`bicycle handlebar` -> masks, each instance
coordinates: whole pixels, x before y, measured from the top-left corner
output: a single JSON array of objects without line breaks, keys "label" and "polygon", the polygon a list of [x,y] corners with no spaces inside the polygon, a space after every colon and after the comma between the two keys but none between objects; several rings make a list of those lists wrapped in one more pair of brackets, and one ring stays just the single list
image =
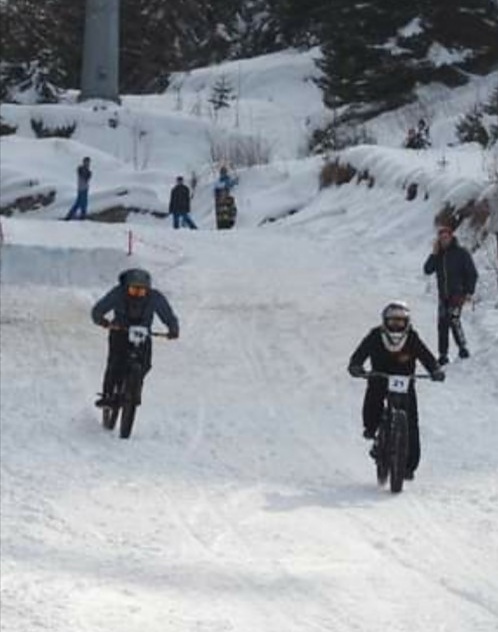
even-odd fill
[{"label": "bicycle handlebar", "polygon": [[[114,325],[112,324],[108,326],[104,326],[104,329],[108,330],[119,331],[128,331],[130,327],[121,325]],[[169,335],[167,332],[151,331],[150,330],[149,335],[155,337],[160,337],[169,339]]]},{"label": "bicycle handlebar", "polygon": [[[364,379],[374,378],[376,377],[387,378],[391,377],[395,374],[384,373],[386,372],[380,372],[372,371],[356,376],[352,376]],[[403,375],[403,377],[407,377],[412,380],[421,379],[432,379],[432,375],[426,373],[424,374],[419,374]]]}]

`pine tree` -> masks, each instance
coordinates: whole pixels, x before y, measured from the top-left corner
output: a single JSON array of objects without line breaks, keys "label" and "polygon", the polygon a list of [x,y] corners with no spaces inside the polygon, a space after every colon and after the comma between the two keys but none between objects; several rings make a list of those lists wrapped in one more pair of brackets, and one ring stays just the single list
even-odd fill
[{"label": "pine tree", "polygon": [[212,105],[216,114],[221,109],[230,107],[230,103],[234,98],[234,91],[232,86],[225,75],[222,75],[216,82],[213,87],[211,96],[208,100]]},{"label": "pine tree", "polygon": [[[334,107],[348,103],[368,104],[371,113],[377,108],[394,107],[410,99],[416,82],[442,81],[453,85],[467,81],[466,71],[488,71],[498,58],[498,5],[492,0],[460,0],[457,5],[443,0],[414,0],[409,3],[402,3],[397,0],[366,0],[360,4],[351,3],[347,0],[337,0],[323,14],[322,49],[323,57],[319,64],[323,74],[321,81],[326,105]],[[452,49],[454,60],[450,62],[435,58],[436,52],[435,44]]]}]

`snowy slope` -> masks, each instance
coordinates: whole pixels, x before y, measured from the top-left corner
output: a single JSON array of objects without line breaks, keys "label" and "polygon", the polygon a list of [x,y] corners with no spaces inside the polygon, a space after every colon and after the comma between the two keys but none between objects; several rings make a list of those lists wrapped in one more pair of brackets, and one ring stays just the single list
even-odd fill
[{"label": "snowy slope", "polygon": [[[496,251],[490,238],[476,254],[480,275],[476,306],[463,314],[472,356],[467,362],[452,361],[445,384],[423,383],[418,386],[423,454],[416,480],[398,497],[377,488],[359,421],[364,383],[352,380],[345,371],[350,353],[390,299],[402,297],[411,304],[416,328],[434,350],[436,289],[420,272],[432,241],[434,212],[447,200],[462,201],[485,186],[490,175],[475,149],[448,151],[448,165],[439,171],[437,150],[425,154],[378,148],[357,148],[346,154],[349,161],[376,174],[376,186],[350,184],[318,192],[319,159],[277,161],[242,173],[237,197],[242,200],[238,230],[215,232],[209,210],[195,209],[202,231],[172,231],[166,222],[111,225],[44,221],[44,214],[2,219],[1,300],[2,630],[66,632],[363,632],[449,630],[453,632],[495,632],[498,627],[498,439],[495,426],[498,397],[498,329]],[[132,438],[127,443],[103,431],[92,399],[100,384],[106,350],[105,333],[89,323],[89,309],[124,267],[145,265],[170,299],[181,320],[181,339],[155,343],[153,364]],[[64,173],[52,141],[48,143],[45,162],[28,148],[32,140],[17,138],[7,160],[14,172],[46,165],[48,180],[60,174],[61,189],[72,191],[73,166]],[[103,188],[115,186],[116,174],[135,173],[129,165],[117,163],[111,147],[95,152]],[[403,182],[415,176],[430,196],[406,202]],[[182,148],[189,161],[198,155],[193,133]],[[261,221],[294,208],[300,211],[270,224]],[[126,256],[129,228],[135,236],[134,255]],[[154,191],[160,183],[157,172],[146,172]],[[208,202],[210,183],[207,177],[203,194]],[[78,157],[75,145],[62,143]]]}]

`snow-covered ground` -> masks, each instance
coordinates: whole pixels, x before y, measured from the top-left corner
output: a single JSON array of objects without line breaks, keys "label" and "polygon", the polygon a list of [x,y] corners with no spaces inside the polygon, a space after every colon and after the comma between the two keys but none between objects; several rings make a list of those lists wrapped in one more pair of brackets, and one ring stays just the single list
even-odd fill
[{"label": "snow-covered ground", "polygon": [[[124,124],[113,139],[105,125],[106,111],[68,105],[51,115],[81,117],[77,139],[69,141],[30,139],[28,109],[8,106],[4,116],[20,123],[20,137],[2,139],[2,187],[11,196],[17,177],[57,188],[57,201],[45,210],[2,219],[1,298],[2,631],[9,632],[257,632],[495,632],[498,628],[498,412],[498,265],[494,242],[488,238],[475,254],[480,276],[475,305],[463,314],[472,356],[466,362],[452,359],[444,384],[422,383],[418,386],[423,455],[416,479],[397,497],[378,488],[361,430],[363,383],[351,379],[345,369],[351,352],[392,297],[409,301],[416,329],[435,351],[435,286],[420,271],[431,246],[434,214],[445,202],[464,203],[488,185],[494,157],[472,147],[451,149],[449,133],[429,152],[400,151],[403,114],[380,117],[375,124],[389,146],[351,148],[343,157],[375,177],[375,186],[353,183],[318,191],[319,158],[300,159],[309,117],[325,116],[309,78],[311,58],[291,53],[193,73],[182,81],[184,103],[226,70],[247,87],[238,122],[210,120],[178,109],[178,94],[126,98],[119,115],[132,121],[138,110],[154,141],[146,169],[115,147],[129,147]],[[133,435],[127,443],[104,431],[92,401],[100,386],[106,351],[106,333],[91,324],[88,311],[124,267],[146,266],[179,315],[182,335],[177,342],[155,342],[153,362]],[[154,199],[163,210],[175,175],[195,170],[201,177],[194,199],[194,217],[202,230],[171,231],[170,221],[139,218],[124,225],[46,221],[61,214],[74,195],[74,170],[83,155],[91,155],[95,172],[90,210],[110,201],[119,187],[131,187],[138,201]],[[204,131],[221,136],[253,133],[257,121],[263,136],[277,135],[281,149],[267,165],[240,171],[238,228],[216,232],[210,206],[214,172]],[[435,88],[432,127],[443,131],[448,111],[470,100],[473,86],[446,96],[439,120]],[[416,180],[422,193],[407,202],[406,184]],[[134,231],[134,253],[127,256],[128,230]],[[297,124],[285,123],[284,107]]]}]

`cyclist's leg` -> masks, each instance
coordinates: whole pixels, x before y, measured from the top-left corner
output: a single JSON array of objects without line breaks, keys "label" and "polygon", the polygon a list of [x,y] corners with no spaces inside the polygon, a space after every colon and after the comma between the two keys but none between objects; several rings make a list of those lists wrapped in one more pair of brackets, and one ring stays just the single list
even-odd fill
[{"label": "cyclist's leg", "polygon": [[373,437],[380,423],[386,391],[385,385],[376,381],[370,381],[366,390],[363,405],[363,420],[364,432]]},{"label": "cyclist's leg", "polygon": [[126,363],[128,340],[128,335],[126,331],[113,330],[109,332],[108,345],[108,356],[106,369],[104,377],[103,390],[104,396],[110,396],[113,392],[115,384],[121,379],[125,371]]}]

